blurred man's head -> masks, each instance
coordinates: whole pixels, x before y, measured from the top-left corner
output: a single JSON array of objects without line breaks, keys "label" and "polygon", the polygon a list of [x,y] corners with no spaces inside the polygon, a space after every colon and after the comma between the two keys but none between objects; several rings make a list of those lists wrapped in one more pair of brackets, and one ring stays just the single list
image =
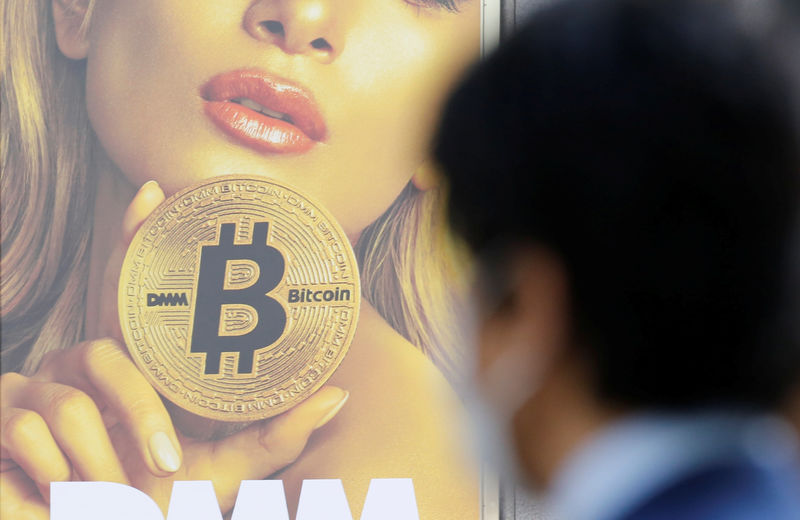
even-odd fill
[{"label": "blurred man's head", "polygon": [[567,1],[539,13],[497,53],[474,69],[447,106],[436,145],[436,155],[451,185],[450,212],[453,225],[475,252],[482,268],[479,278],[480,378],[496,407],[514,391],[531,392],[514,414],[513,428],[526,470],[541,484],[569,447],[599,424],[631,409],[683,410],[710,406],[759,408],[778,405],[797,376],[800,353],[795,327],[799,311],[790,301],[800,290],[790,282],[792,268],[800,263],[790,249],[798,221],[800,173],[790,85],[776,55],[767,52],[764,31],[770,17],[743,19],[716,2],[618,0],[614,1]]}]

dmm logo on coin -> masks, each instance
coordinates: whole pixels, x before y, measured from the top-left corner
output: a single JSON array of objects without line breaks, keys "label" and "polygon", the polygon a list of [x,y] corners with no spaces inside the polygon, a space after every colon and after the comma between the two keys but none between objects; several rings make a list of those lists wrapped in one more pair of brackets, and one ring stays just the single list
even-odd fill
[{"label": "dmm logo on coin", "polygon": [[256,222],[253,226],[251,244],[235,244],[236,227],[235,223],[222,223],[218,228],[218,244],[201,245],[194,320],[190,349],[190,353],[206,353],[204,374],[219,374],[222,353],[238,353],[237,374],[247,374],[253,371],[254,351],[274,343],[281,337],[286,326],[287,316],[282,304],[267,294],[278,286],[284,274],[285,262],[281,253],[274,247],[267,245],[269,222]]}]

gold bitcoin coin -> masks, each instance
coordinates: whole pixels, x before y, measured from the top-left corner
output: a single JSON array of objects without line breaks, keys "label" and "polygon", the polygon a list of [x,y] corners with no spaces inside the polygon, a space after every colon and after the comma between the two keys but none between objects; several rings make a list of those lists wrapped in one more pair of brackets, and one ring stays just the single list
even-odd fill
[{"label": "gold bitcoin coin", "polygon": [[250,421],[270,417],[289,409],[321,387],[341,362],[352,340],[358,317],[360,290],[356,258],[342,229],[326,210],[295,189],[262,177],[234,175],[210,179],[175,194],[154,211],[139,229],[127,251],[119,280],[118,305],[123,338],[136,364],[160,393],[179,406],[203,417],[225,421]]}]

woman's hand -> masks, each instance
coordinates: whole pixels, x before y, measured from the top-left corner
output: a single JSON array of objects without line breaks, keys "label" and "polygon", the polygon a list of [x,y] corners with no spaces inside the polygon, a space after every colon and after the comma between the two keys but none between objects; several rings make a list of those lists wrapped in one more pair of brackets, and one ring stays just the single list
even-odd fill
[{"label": "woman's hand", "polygon": [[[83,373],[91,382],[91,388],[81,382],[75,383],[85,389],[45,380],[43,374],[28,378],[13,373],[2,376],[3,393],[2,472],[0,476],[0,517],[42,519],[50,518],[46,501],[50,481],[79,480],[106,481],[130,484],[148,494],[166,511],[173,480],[212,480],[223,512],[232,509],[241,480],[263,479],[294,461],[302,451],[311,433],[331,420],[348,399],[348,393],[334,387],[325,387],[304,402],[276,418],[253,425],[239,433],[219,441],[205,442],[182,439],[183,451],[162,402],[117,344],[109,339],[83,344],[47,359],[51,363],[63,362],[63,375]],[[86,363],[85,369],[72,363]]]},{"label": "woman's hand", "polygon": [[11,459],[35,482],[45,498],[51,481],[61,481],[74,479],[128,483],[128,478],[110,438],[108,428],[120,422],[130,433],[131,443],[127,449],[134,451],[153,475],[166,476],[178,470],[181,464],[181,448],[170,418],[161,400],[118,343],[110,338],[82,343],[69,349],[50,353],[33,376],[28,377],[15,373],[4,374],[0,380],[3,428],[1,438],[4,462]]},{"label": "woman's hand", "polygon": [[164,194],[156,183],[147,183],[139,191],[126,211],[118,244],[106,269],[98,329],[113,337],[84,342],[69,349],[50,353],[31,377],[9,372],[0,378],[0,517],[48,519],[49,483],[53,481],[78,480],[115,482],[133,485],[151,495],[166,512],[173,480],[213,480],[224,511],[232,507],[241,480],[264,478],[291,462],[299,455],[312,431],[330,420],[346,401],[348,394],[340,389],[327,386],[303,403],[277,418],[254,425],[235,435],[216,442],[197,442],[179,438],[161,399],[134,364],[121,344],[116,308],[116,281],[126,248],[141,223],[164,199]]},{"label": "woman's hand", "polygon": [[[263,479],[292,463],[302,452],[312,432],[328,423],[340,410],[349,397],[348,393],[336,387],[326,386],[302,403],[275,418],[255,424],[236,434],[218,441],[199,441],[178,435],[183,446],[184,462],[179,470],[168,478],[158,477],[148,470],[142,459],[131,450],[123,451],[122,461],[132,485],[148,494],[166,512],[174,480],[212,480],[223,514],[233,508],[241,481]],[[126,446],[131,442],[125,429],[112,429],[112,439],[115,445]]]}]

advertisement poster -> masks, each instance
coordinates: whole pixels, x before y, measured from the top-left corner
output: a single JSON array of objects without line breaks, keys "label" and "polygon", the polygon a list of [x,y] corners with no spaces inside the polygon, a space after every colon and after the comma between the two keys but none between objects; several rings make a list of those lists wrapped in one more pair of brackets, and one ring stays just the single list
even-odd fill
[{"label": "advertisement poster", "polygon": [[200,0],[2,0],[2,389],[1,515],[3,519],[279,520],[481,519],[483,481],[478,467],[465,456],[469,443],[458,389],[465,370],[466,343],[456,317],[465,296],[466,265],[443,224],[442,187],[428,156],[429,141],[448,91],[486,45],[481,1],[473,0]]}]

